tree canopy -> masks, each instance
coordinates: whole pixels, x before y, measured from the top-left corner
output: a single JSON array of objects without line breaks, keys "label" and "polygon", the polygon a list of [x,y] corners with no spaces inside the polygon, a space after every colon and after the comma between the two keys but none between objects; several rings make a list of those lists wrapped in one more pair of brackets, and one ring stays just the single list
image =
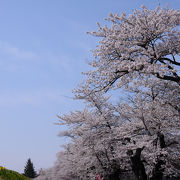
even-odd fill
[{"label": "tree canopy", "polygon": [[[71,142],[64,146],[64,151],[59,152],[54,167],[40,173],[39,179],[47,178],[51,178],[55,180],[60,178],[65,180],[94,179],[99,175],[105,180],[118,180],[125,176],[131,179],[133,175],[139,180],[160,180],[164,177],[180,177],[180,102],[180,78],[179,69],[180,63],[179,59],[180,51],[180,33],[179,29],[180,21],[180,11],[171,9],[158,7],[154,10],[149,10],[143,6],[141,10],[135,10],[132,14],[127,17],[123,12],[121,16],[111,14],[106,20],[112,24],[109,28],[109,24],[102,27],[98,24],[98,31],[89,33],[93,35],[101,38],[98,46],[94,51],[94,59],[90,64],[93,70],[86,73],[87,79],[74,91],[76,98],[83,99],[87,105],[82,111],[71,112],[66,115],[58,116],[59,120],[59,125],[66,125],[68,129],[59,135],[71,138]],[[104,93],[113,88],[121,88],[129,94],[125,100],[115,104],[111,102],[111,98]]]},{"label": "tree canopy", "polygon": [[[180,77],[178,71],[178,67],[180,67],[179,53],[180,49],[180,34],[179,30],[180,20],[180,11],[171,9],[158,7],[154,10],[148,10],[146,7],[142,6],[142,10],[135,10],[128,18],[124,12],[120,17],[118,14],[110,14],[109,18],[107,18],[108,24],[103,27],[102,28],[98,22],[98,31],[90,32],[90,34],[101,38],[98,46],[94,51],[94,60],[89,64],[95,69],[85,73],[87,76],[87,81],[76,91],[83,95],[83,90],[87,91],[87,87],[94,91],[106,91],[113,87],[119,88],[138,79],[142,79],[150,76],[154,76],[160,79],[172,81],[180,85]],[[109,27],[109,23],[113,24]]]},{"label": "tree canopy", "polygon": [[30,157],[27,161],[26,165],[24,169],[24,174],[23,175],[27,176],[25,177],[33,178],[37,177],[37,174],[34,168],[33,163],[32,164]]}]

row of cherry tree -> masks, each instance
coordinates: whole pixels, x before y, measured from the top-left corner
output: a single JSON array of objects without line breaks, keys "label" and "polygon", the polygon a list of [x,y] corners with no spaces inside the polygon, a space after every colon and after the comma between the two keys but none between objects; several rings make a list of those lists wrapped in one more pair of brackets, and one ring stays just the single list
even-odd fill
[{"label": "row of cherry tree", "polygon": [[[93,70],[85,73],[87,77],[85,82],[80,85],[75,91],[76,98],[84,100],[87,105],[85,109],[81,111],[70,112],[68,115],[59,116],[59,125],[66,125],[68,130],[60,133],[61,136],[66,136],[71,138],[71,142],[64,146],[64,150],[58,153],[56,162],[53,168],[47,170],[41,171],[39,179],[67,180],[94,179],[100,175],[103,180],[119,180],[123,174],[132,174],[139,180],[161,180],[163,176],[176,177],[180,177],[180,76],[179,72],[180,64],[179,58],[180,52],[180,33],[179,29],[180,21],[180,11],[171,9],[158,7],[154,10],[149,10],[143,6],[141,10],[135,10],[132,14],[127,17],[123,12],[121,16],[111,14],[107,19],[107,24],[103,27],[98,23],[98,31],[89,33],[93,35],[101,38],[98,46],[94,51],[94,59],[90,64]],[[118,103],[112,103],[110,97],[105,96],[108,90],[122,88],[121,97],[124,91],[128,92],[126,98]]]}]

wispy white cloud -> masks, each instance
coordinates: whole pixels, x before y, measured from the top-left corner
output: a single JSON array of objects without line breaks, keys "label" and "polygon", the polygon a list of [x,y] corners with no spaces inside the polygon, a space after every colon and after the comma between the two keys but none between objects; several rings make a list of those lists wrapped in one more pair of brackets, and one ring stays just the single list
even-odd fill
[{"label": "wispy white cloud", "polygon": [[[40,107],[46,105],[47,105],[50,103],[56,103],[65,104],[67,100],[68,99],[64,96],[60,94],[58,90],[54,90],[50,89],[48,90],[38,89],[40,90],[36,90],[21,92],[11,92],[13,91],[5,92],[1,92],[0,97],[1,101],[0,102],[0,107],[19,107],[24,105],[28,105],[36,107]],[[68,93],[64,91],[64,95]]]},{"label": "wispy white cloud", "polygon": [[35,66],[38,67],[41,72],[42,68],[41,70],[42,66],[44,69],[44,65],[48,65],[46,67],[56,69],[58,68],[59,69],[65,71],[71,71],[73,67],[73,63],[72,62],[76,60],[69,56],[71,55],[65,54],[66,53],[59,51],[61,52],[55,53],[51,51],[51,50],[43,52],[33,51],[26,51],[21,48],[15,46],[10,43],[6,42],[0,41],[0,66],[1,70],[10,71],[18,71],[24,69],[30,69]]},{"label": "wispy white cloud", "polygon": [[37,54],[34,53],[30,51],[26,51],[22,50],[19,48],[18,48],[7,42],[4,42],[0,41],[0,53],[7,56],[13,56],[14,58],[21,59],[30,59],[37,58]]}]

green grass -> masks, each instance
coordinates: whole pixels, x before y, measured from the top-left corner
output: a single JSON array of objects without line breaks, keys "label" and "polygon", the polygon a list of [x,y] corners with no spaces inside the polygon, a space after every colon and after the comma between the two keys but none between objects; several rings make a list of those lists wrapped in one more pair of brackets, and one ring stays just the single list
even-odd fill
[{"label": "green grass", "polygon": [[3,180],[31,180],[31,179],[26,177],[23,175],[15,171],[10,170],[6,169],[3,170],[2,168],[0,171],[0,180],[2,179]]}]

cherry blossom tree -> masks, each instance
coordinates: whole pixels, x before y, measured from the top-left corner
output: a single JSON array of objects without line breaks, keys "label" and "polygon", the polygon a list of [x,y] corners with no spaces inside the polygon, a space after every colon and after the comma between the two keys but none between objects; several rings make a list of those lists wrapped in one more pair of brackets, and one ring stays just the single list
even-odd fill
[{"label": "cherry blossom tree", "polygon": [[120,17],[118,14],[111,14],[106,20],[112,24],[110,27],[106,25],[102,28],[98,22],[98,31],[90,32],[90,34],[101,38],[98,46],[94,51],[94,60],[89,64],[95,69],[86,73],[87,77],[87,82],[75,91],[84,97],[83,94],[85,89],[90,88],[93,92],[105,90],[106,91],[113,87],[119,88],[130,83],[137,79],[142,79],[145,77],[154,76],[160,79],[172,81],[180,85],[180,77],[178,72],[178,67],[180,67],[179,54],[180,56],[180,34],[179,30],[180,20],[180,12],[176,10],[157,7],[155,10],[149,10],[143,6],[141,10],[135,10],[132,14],[127,17],[124,12]]},{"label": "cherry blossom tree", "polygon": [[[95,94],[87,98],[89,102],[89,109],[86,108],[82,111],[71,112],[69,115],[59,116],[59,125],[66,125],[69,127],[68,130],[60,133],[60,136],[66,136],[71,138],[72,142],[64,146],[64,152],[59,152],[57,162],[55,166],[52,170],[53,173],[49,173],[49,177],[52,177],[52,174],[55,175],[55,178],[69,179],[73,179],[84,178],[93,179],[98,174],[107,178],[114,176],[119,176],[120,171],[120,166],[118,166],[118,157],[115,153],[114,144],[115,146],[116,141],[111,141],[111,137],[113,140],[113,128],[118,127],[120,122],[117,114],[115,114],[114,108],[111,104],[107,102],[109,98],[104,98],[98,94],[98,98]],[[40,178],[48,174],[47,173],[39,177]]]},{"label": "cherry blossom tree", "polygon": [[[156,99],[159,95],[163,100],[162,95],[163,93],[154,85],[153,93],[150,91],[141,92],[134,90],[137,94],[134,98],[133,103],[113,105],[107,101],[110,98],[105,98],[99,94],[92,94],[87,98],[89,106],[82,111],[71,112],[69,115],[59,116],[60,120],[58,125],[66,125],[69,127],[67,131],[61,132],[59,136],[66,136],[71,138],[72,142],[68,144],[64,147],[64,151],[59,153],[57,161],[54,167],[50,171],[48,170],[49,177],[56,179],[60,178],[63,179],[93,179],[96,174],[100,174],[103,178],[108,180],[110,179],[119,180],[119,178],[124,172],[129,173],[133,171],[138,179],[147,179],[147,177],[156,178],[158,175],[158,179],[164,175],[178,176],[179,169],[178,168],[180,147],[176,138],[177,137],[171,135],[170,132],[177,133],[174,129],[177,126],[169,126],[169,123],[163,123],[163,120],[168,122],[167,118],[172,118],[166,115],[166,119],[162,119],[162,117],[158,116],[153,120],[153,115],[159,113],[152,111],[152,103],[146,96],[156,95]],[[146,103],[145,107],[141,104],[142,102],[138,98],[140,93]],[[172,124],[178,122],[177,115],[175,111],[174,115],[176,122],[171,121]],[[161,124],[157,127],[158,117]],[[163,106],[160,102],[159,107]],[[161,111],[167,110],[162,108]],[[152,119],[149,123],[148,119]],[[163,138],[165,134],[167,138]],[[157,86],[160,86],[158,82]],[[162,91],[167,91],[163,89]]]},{"label": "cherry blossom tree", "polygon": [[[154,10],[149,10],[143,6],[141,10],[135,10],[132,15],[127,16],[123,13],[121,16],[111,14],[106,20],[113,25],[101,27],[98,23],[98,31],[89,33],[93,35],[101,38],[100,44],[94,51],[94,56],[95,60],[89,63],[95,69],[86,73],[87,77],[86,81],[75,90],[75,94],[76,98],[83,99],[86,104],[84,110],[72,112],[66,115],[58,116],[59,120],[58,125],[67,125],[67,130],[60,133],[60,136],[71,138],[71,142],[64,146],[64,151],[57,153],[57,160],[53,168],[41,172],[38,178],[71,180],[94,179],[100,175],[103,180],[118,180],[125,174],[133,174],[138,180],[157,179],[161,180],[164,177],[180,177],[180,134],[180,78],[179,69],[180,63],[179,59],[180,51],[180,34],[179,30],[180,20],[180,11],[171,9],[158,7]],[[116,104],[112,103],[110,97],[105,96],[104,93],[113,88],[123,88],[128,94],[128,98]]]},{"label": "cherry blossom tree", "polygon": [[[129,98],[130,103],[126,104],[120,104],[121,108],[120,109],[121,111],[128,120],[128,121],[133,122],[135,119],[142,123],[144,128],[144,138],[147,134],[152,141],[149,147],[148,146],[144,146],[144,150],[147,150],[147,147],[150,149],[150,157],[145,158],[150,160],[147,162],[152,162],[152,157],[157,160],[153,168],[153,165],[148,168],[151,172],[152,179],[161,179],[163,175],[169,175],[176,176],[180,170],[179,168],[176,169],[172,166],[177,166],[178,163],[180,163],[179,154],[179,145],[178,140],[174,140],[179,138],[180,126],[180,112],[179,114],[180,101],[179,97],[180,93],[180,87],[176,83],[154,79],[149,79],[147,88],[142,88],[139,82],[138,86],[129,88],[135,95]],[[172,155],[172,147],[176,149],[173,150],[179,155],[177,156]],[[164,153],[166,150],[166,159],[162,159],[159,157],[164,157]],[[172,164],[172,159],[177,163]],[[156,177],[159,172],[162,176],[158,175],[158,178]],[[160,150],[159,152],[158,147]],[[163,170],[162,165],[164,168]]]},{"label": "cherry blossom tree", "polygon": [[[107,25],[103,27],[98,23],[98,31],[89,33],[93,35],[101,38],[99,45],[94,51],[94,61],[88,63],[95,69],[86,73],[87,79],[85,83],[75,90],[77,98],[84,98],[89,94],[100,92],[105,92],[113,88],[120,88],[124,86],[127,89],[136,86],[141,86],[141,89],[136,89],[136,95],[133,99],[133,107],[126,103],[122,107],[121,111],[127,119],[131,120],[131,124],[135,119],[142,122],[145,129],[149,136],[157,135],[156,139],[160,141],[160,148],[165,148],[164,132],[169,131],[173,133],[172,131],[179,131],[179,94],[180,77],[178,72],[180,64],[179,57],[180,53],[179,49],[180,45],[179,37],[180,12],[177,10],[167,9],[158,7],[154,10],[149,10],[143,6],[141,11],[135,10],[133,14],[127,17],[124,13],[120,16],[111,14],[106,20],[112,24],[110,27]],[[141,167],[140,156],[143,148],[137,148],[137,154],[139,154],[139,162]],[[156,81],[161,84],[157,85]],[[146,174],[143,178],[146,179]],[[164,162],[159,166],[163,165]]]},{"label": "cherry blossom tree", "polygon": [[[85,177],[91,177],[91,178],[95,176],[95,174],[100,174],[106,176],[110,176],[115,173],[113,173],[114,169],[109,167],[116,165],[115,159],[118,156],[115,156],[113,147],[114,142],[111,142],[110,136],[113,136],[113,128],[118,127],[119,119],[117,115],[115,115],[114,108],[111,104],[107,103],[108,98],[105,98],[99,95],[93,95],[87,98],[89,102],[89,110],[86,108],[83,112],[78,111],[62,117],[60,117],[60,124],[66,124],[73,125],[73,129],[70,129],[67,131],[60,134],[66,136],[71,137],[74,142],[71,149],[71,155],[76,157],[69,159],[76,159],[73,167],[76,167],[76,173],[79,172],[78,176],[82,178]],[[81,161],[78,160],[81,159]]]}]

